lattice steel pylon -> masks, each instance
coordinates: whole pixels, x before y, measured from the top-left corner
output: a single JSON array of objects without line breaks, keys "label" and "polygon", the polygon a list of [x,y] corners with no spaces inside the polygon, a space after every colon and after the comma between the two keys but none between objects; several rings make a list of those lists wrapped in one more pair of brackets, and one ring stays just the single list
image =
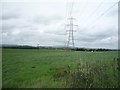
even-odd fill
[{"label": "lattice steel pylon", "polygon": [[75,18],[72,17],[68,18],[69,22],[70,23],[66,26],[68,26],[68,30],[65,31],[68,32],[67,44],[66,47],[69,48],[73,48],[74,50],[75,44],[74,39],[74,35],[75,29],[74,31],[74,26],[78,26],[79,25],[74,25],[73,22],[74,19],[75,21]]},{"label": "lattice steel pylon", "polygon": [[73,12],[74,0],[72,0],[72,2],[70,4],[70,9],[68,13],[70,18],[68,18],[69,22],[70,23],[66,26],[68,26],[68,30],[65,31],[68,32],[68,35],[66,43],[66,47],[69,48],[73,48],[74,50],[75,46],[74,37],[74,33],[75,29],[74,31],[74,26],[78,26],[79,25],[74,25],[73,22],[75,19],[75,17],[74,19],[72,14]]}]

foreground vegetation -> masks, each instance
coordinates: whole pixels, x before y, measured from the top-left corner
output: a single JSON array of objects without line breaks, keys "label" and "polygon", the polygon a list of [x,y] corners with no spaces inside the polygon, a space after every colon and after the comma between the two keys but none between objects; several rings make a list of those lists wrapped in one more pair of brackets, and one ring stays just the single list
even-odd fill
[{"label": "foreground vegetation", "polygon": [[2,61],[2,65],[3,79],[2,77],[3,83],[3,88],[109,88],[114,88],[119,87],[119,80],[118,75],[120,69],[119,64],[118,52],[116,51],[111,51],[95,52],[75,51],[56,50],[40,49],[41,50],[35,49],[3,49]]}]

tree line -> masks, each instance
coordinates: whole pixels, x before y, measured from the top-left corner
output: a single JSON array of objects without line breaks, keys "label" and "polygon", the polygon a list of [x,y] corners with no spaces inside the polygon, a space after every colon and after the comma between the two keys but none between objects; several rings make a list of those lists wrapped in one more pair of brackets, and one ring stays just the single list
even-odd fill
[{"label": "tree line", "polygon": [[67,50],[81,51],[88,51],[92,52],[99,51],[115,51],[118,49],[111,49],[99,48],[95,49],[91,48],[81,48],[77,47],[73,49],[71,48],[59,47],[45,46],[35,46],[21,45],[2,45],[2,49],[60,49],[65,50],[69,49]]}]

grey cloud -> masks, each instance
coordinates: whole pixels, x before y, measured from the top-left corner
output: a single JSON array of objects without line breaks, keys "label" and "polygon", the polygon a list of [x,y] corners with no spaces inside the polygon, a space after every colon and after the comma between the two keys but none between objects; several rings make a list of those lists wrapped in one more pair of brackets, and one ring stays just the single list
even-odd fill
[{"label": "grey cloud", "polygon": [[58,24],[54,23],[56,24],[51,26],[48,25],[49,29],[48,27],[44,32],[48,34],[63,35],[61,36],[65,35],[66,32],[64,28],[64,24],[61,22],[56,23]]},{"label": "grey cloud", "polygon": [[16,13],[4,13],[4,15],[3,13],[1,17],[0,15],[0,19],[4,20],[15,19],[20,17],[20,15]]},{"label": "grey cloud", "polygon": [[[45,44],[52,41],[52,39],[51,35],[47,35],[44,33],[40,33],[39,31],[35,30],[30,30],[28,27],[27,29],[25,28],[21,30],[22,31],[17,34],[13,35],[12,32],[9,32],[7,36],[3,36],[3,43],[7,44],[5,43],[10,44],[12,43],[17,44],[28,44],[32,45],[33,44],[34,45],[38,43],[40,43],[40,45]],[[45,37],[46,36],[48,37]]]},{"label": "grey cloud", "polygon": [[37,30],[37,27],[26,21],[22,23],[21,24],[21,20],[18,20],[13,22],[13,20],[6,20],[8,21],[3,21],[2,26],[2,32],[12,32],[12,30],[17,30],[21,31],[24,30],[22,31],[27,30]]},{"label": "grey cloud", "polygon": [[53,31],[45,31],[45,33],[58,35],[63,35],[61,36],[65,35],[65,32],[61,30],[62,31],[56,30],[55,31],[51,32]]},{"label": "grey cloud", "polygon": [[110,48],[115,49],[113,48],[118,48],[118,43],[115,39],[115,41],[107,42],[98,42],[93,44],[97,46],[100,48],[102,47],[103,48]]},{"label": "grey cloud", "polygon": [[56,22],[63,19],[62,17],[58,16],[53,16],[49,17],[43,16],[38,16],[34,18],[33,21],[34,23],[47,25],[52,23],[53,21],[55,23]]},{"label": "grey cloud", "polygon": [[2,32],[8,32],[13,29],[17,27],[15,25],[3,24],[2,27]]},{"label": "grey cloud", "polygon": [[38,30],[36,29],[38,28],[33,25],[23,25],[18,28],[22,29],[26,29],[33,30]]},{"label": "grey cloud", "polygon": [[[79,34],[81,35],[76,34],[75,39],[77,42],[84,42],[82,43],[86,42],[84,43],[90,43],[91,42],[92,43],[97,42],[101,42],[101,40],[102,40],[113,37],[114,36],[116,36],[116,33],[113,33],[114,28],[109,28],[108,30],[100,32],[92,33],[87,33]],[[105,41],[104,43],[106,43]],[[94,45],[94,44],[93,43],[93,45]],[[96,44],[95,43],[95,45],[96,45]]]},{"label": "grey cloud", "polygon": [[[116,40],[115,41],[107,42],[102,42],[98,41],[92,42],[87,43],[89,42],[85,42],[79,41],[81,42],[75,41],[75,45],[79,47],[83,47],[92,48],[113,48],[111,49],[119,47],[117,46],[118,44]],[[77,42],[77,43],[76,44],[76,42]]]},{"label": "grey cloud", "polygon": [[[36,36],[38,34],[34,34],[36,33],[31,31],[25,30],[27,31],[21,31],[19,34],[13,35],[12,32],[9,32],[7,36],[3,36],[3,43],[7,43],[12,44],[10,43],[21,44],[26,43],[27,44],[32,41],[35,41],[37,39]],[[31,39],[31,37],[32,37],[32,38]]]}]

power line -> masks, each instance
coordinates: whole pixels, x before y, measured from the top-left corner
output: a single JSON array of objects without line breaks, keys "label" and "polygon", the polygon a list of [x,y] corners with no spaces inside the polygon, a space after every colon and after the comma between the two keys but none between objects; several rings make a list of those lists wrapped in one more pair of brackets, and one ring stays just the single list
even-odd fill
[{"label": "power line", "polygon": [[[100,18],[101,20],[101,16],[102,17],[113,7],[119,3],[117,2],[110,7],[98,17],[92,22],[96,23]],[[92,24],[91,23],[88,27],[88,28],[92,27],[90,26],[94,24]]]},{"label": "power line", "polygon": [[70,16],[69,15],[68,11],[69,12],[68,8],[69,10],[69,5],[68,0],[66,0],[66,16]]},{"label": "power line", "polygon": [[86,6],[83,5],[82,12],[81,10],[82,13],[80,15],[80,19],[79,20],[80,22],[85,12],[86,7],[88,3],[87,4],[87,0],[85,0],[84,4],[85,2],[86,4]]},{"label": "power line", "polygon": [[[66,0],[66,2],[65,9],[66,7],[65,16],[65,21],[64,30],[66,30],[66,22],[67,20],[66,19],[69,13],[68,12],[68,0]],[[66,41],[67,37],[67,32],[65,32],[65,39],[64,46],[66,46],[66,45],[67,39]]]},{"label": "power line", "polygon": [[70,6],[70,11],[68,12],[70,17],[71,16],[72,16],[74,3],[74,1],[75,0],[71,1]]},{"label": "power line", "polygon": [[[89,17],[92,17],[102,5],[104,0],[101,1],[101,2],[97,7],[86,19],[83,23],[85,23],[87,21],[88,23],[88,20],[92,19]],[[82,23],[81,25],[83,25]]]}]

